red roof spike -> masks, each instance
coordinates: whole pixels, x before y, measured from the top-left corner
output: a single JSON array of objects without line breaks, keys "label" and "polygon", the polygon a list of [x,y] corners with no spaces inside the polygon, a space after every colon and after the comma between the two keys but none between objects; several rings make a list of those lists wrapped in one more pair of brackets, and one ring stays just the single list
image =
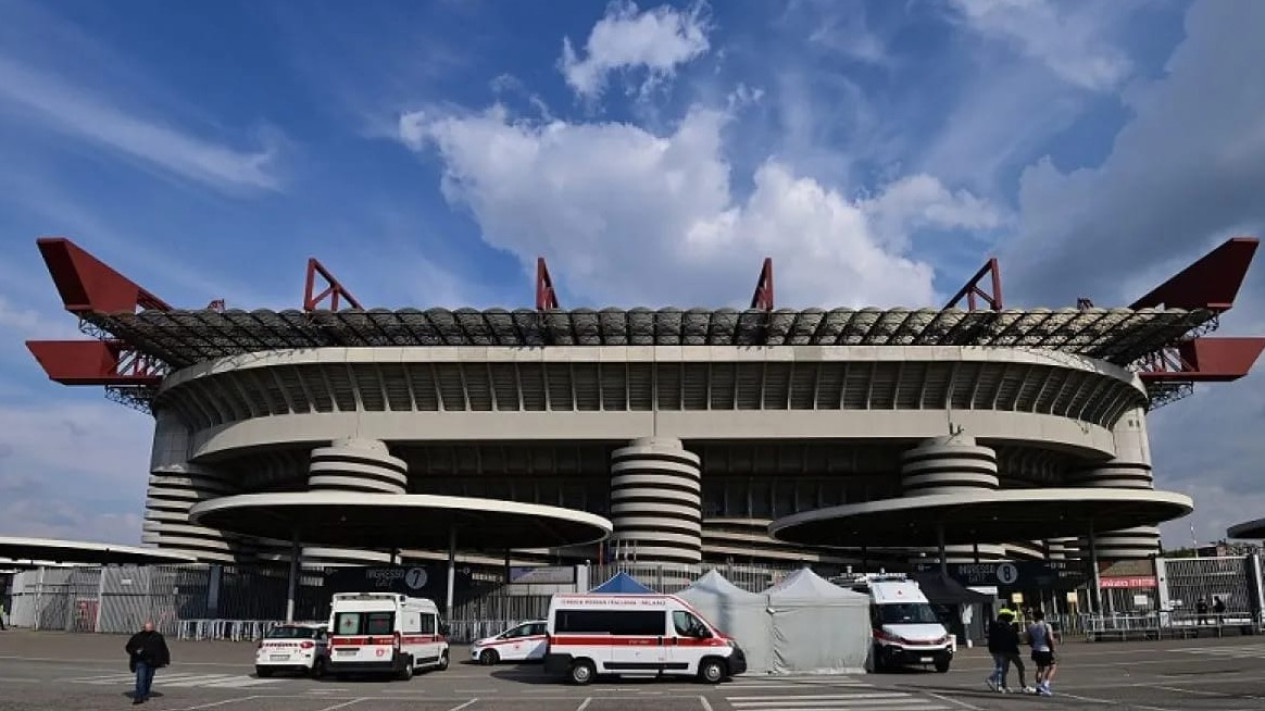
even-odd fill
[{"label": "red roof spike", "polygon": [[91,312],[107,313],[134,312],[138,309],[172,310],[168,304],[101,261],[68,239],[60,237],[37,238],[37,246],[62,299],[64,308],[72,314]]},{"label": "red roof spike", "polygon": [[1175,349],[1176,353],[1157,353],[1146,365],[1148,369],[1138,374],[1143,381],[1231,382],[1247,375],[1265,347],[1265,338],[1252,337],[1230,338],[1203,337],[1179,343]]},{"label": "red roof spike", "polygon": [[[341,296],[352,308],[363,310],[365,309],[346,288],[315,258],[309,258],[306,273],[303,306],[304,311],[311,311],[318,310],[322,301],[329,300],[330,310],[335,311],[339,310],[339,300]],[[315,278],[318,273],[325,280],[327,287],[319,293],[315,293]]]},{"label": "red roof spike", "polygon": [[559,301],[544,257],[538,257],[537,264],[536,287],[536,309],[540,311],[560,309]]},{"label": "red roof spike", "polygon": [[1207,309],[1219,312],[1228,311],[1232,306],[1253,259],[1259,240],[1251,237],[1239,237],[1228,240],[1133,303],[1129,308],[1136,309],[1158,307],[1189,309]]},{"label": "red roof spike", "polygon": [[76,341],[27,341],[26,345],[51,380],[66,385],[142,385],[157,386],[161,381],[163,371],[154,358],[136,351],[119,341],[80,340]]},{"label": "red roof spike", "polygon": [[[957,308],[964,296],[967,300],[969,310],[973,311],[977,309],[977,297],[983,299],[992,311],[1003,311],[1002,286],[998,259],[991,257],[946,304],[944,309]],[[990,284],[991,292],[987,292],[979,286],[986,275],[990,275]]]},{"label": "red roof spike", "polygon": [[773,263],[772,258],[766,257],[763,262],[756,286],[752,296],[750,308],[772,312],[774,308],[774,292]]}]

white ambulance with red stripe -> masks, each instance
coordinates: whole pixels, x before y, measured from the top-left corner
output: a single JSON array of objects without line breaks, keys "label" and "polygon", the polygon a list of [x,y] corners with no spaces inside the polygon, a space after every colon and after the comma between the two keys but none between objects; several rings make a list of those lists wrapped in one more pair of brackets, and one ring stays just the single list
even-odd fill
[{"label": "white ambulance with red stripe", "polygon": [[690,676],[712,684],[746,671],[746,657],[737,642],[719,630],[686,602],[672,595],[650,594],[559,594],[553,596],[547,621],[546,673],[564,676],[577,685],[589,684],[597,675],[640,676]]},{"label": "white ambulance with red stripe", "polygon": [[428,599],[411,597],[394,593],[337,593],[332,598],[331,609],[328,670],[337,675],[360,673],[392,673],[404,680],[410,679],[416,671],[427,669],[447,669],[449,662],[449,646],[436,604]]}]

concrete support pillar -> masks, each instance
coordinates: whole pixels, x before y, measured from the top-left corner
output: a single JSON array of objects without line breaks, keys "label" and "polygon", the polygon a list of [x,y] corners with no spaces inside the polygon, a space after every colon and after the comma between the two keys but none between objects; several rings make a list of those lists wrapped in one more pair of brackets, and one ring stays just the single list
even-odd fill
[{"label": "concrete support pillar", "polygon": [[[1117,456],[1105,463],[1073,472],[1069,482],[1072,486],[1094,488],[1135,489],[1153,490],[1151,460],[1144,411],[1141,407],[1125,413],[1113,428]],[[1154,525],[1111,530],[1109,519],[1098,522],[1096,537],[1096,555],[1104,560],[1147,559],[1159,553],[1160,532]]]},{"label": "concrete support pillar", "polygon": [[[904,497],[997,490],[999,486],[995,451],[991,448],[977,445],[972,437],[958,435],[925,440],[902,456],[901,480]],[[998,545],[939,545],[934,551],[942,567],[950,562],[967,563],[979,560],[999,560],[1005,558],[1003,548]]]},{"label": "concrete support pillar", "polygon": [[611,455],[610,518],[615,528],[609,544],[640,562],[669,562],[695,564],[701,561],[702,534],[700,457],[686,450],[679,439],[665,437],[650,437],[635,440]]},{"label": "concrete support pillar", "polygon": [[371,493],[404,494],[407,489],[407,464],[402,460],[391,455],[385,443],[377,440],[356,438],[336,439],[330,446],[311,450],[308,483],[311,490],[341,490]]}]

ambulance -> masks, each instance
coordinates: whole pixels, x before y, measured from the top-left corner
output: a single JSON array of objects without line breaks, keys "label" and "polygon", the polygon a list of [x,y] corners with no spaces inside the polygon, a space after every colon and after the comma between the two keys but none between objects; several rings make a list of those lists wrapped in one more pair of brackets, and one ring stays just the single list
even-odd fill
[{"label": "ambulance", "polygon": [[687,603],[676,596],[655,594],[557,594],[552,597],[547,620],[546,674],[565,677],[574,684],[586,685],[599,675],[638,676],[688,676],[713,684],[747,671],[746,657],[737,642],[720,631]]},{"label": "ambulance", "polygon": [[901,574],[871,574],[858,577],[852,589],[868,593],[871,599],[871,618],[873,634],[872,669],[877,672],[907,665],[933,665],[937,672],[943,673],[949,671],[955,648],[953,640],[917,583]]},{"label": "ambulance", "polygon": [[403,680],[409,680],[416,671],[427,669],[445,670],[449,663],[449,649],[445,627],[441,622],[436,604],[429,599],[409,597],[394,593],[338,593],[333,596],[331,606],[328,671],[339,676],[356,673],[391,673]]},{"label": "ambulance", "polygon": [[538,661],[543,659],[547,645],[546,622],[542,620],[534,620],[519,624],[494,636],[477,640],[470,648],[472,660],[484,665],[494,665],[502,661]]}]

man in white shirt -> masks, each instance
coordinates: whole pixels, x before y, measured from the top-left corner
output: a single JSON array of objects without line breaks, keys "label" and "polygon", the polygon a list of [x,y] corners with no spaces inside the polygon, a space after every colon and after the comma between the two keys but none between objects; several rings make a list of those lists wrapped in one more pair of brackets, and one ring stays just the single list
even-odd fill
[{"label": "man in white shirt", "polygon": [[1051,696],[1050,684],[1054,676],[1057,664],[1054,652],[1054,631],[1045,620],[1044,612],[1038,609],[1034,611],[1032,616],[1034,621],[1028,628],[1027,632],[1030,646],[1032,651],[1032,659],[1037,667],[1036,671],[1037,693],[1043,696]]}]

